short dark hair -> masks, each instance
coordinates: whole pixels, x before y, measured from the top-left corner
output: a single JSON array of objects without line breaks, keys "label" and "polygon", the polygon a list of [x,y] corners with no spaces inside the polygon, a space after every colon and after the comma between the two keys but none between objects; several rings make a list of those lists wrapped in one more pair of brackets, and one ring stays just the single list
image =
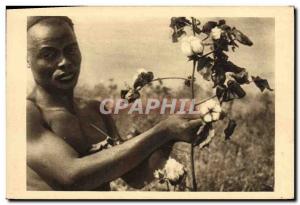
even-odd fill
[{"label": "short dark hair", "polygon": [[27,31],[32,27],[38,23],[42,21],[49,20],[51,21],[52,20],[60,22],[64,22],[68,24],[71,28],[73,31],[74,29],[74,25],[72,21],[69,17],[65,16],[29,16],[31,17],[27,17]]}]

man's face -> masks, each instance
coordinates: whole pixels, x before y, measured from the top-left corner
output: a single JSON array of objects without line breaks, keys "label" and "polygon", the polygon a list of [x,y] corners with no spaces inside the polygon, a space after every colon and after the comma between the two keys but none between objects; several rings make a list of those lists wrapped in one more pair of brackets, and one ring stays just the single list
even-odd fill
[{"label": "man's face", "polygon": [[63,22],[60,24],[51,22],[46,24],[41,22],[30,28],[27,34],[28,36],[27,40],[28,54],[28,62],[31,68],[36,83],[45,88],[53,90],[72,90],[75,86],[77,82],[80,71],[81,55],[75,35],[72,29],[67,23]]}]

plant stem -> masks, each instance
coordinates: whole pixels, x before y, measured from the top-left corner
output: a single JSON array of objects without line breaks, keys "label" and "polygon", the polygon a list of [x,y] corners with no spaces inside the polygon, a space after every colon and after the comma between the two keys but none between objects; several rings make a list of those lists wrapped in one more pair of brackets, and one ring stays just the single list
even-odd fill
[{"label": "plant stem", "polygon": [[[191,152],[190,159],[191,163],[192,185],[193,191],[197,191],[197,186],[195,170],[194,157],[194,147],[192,143],[190,146]],[[192,81],[191,87],[192,97],[193,100],[195,98],[194,83],[194,78],[196,65],[196,61],[194,59],[193,64],[192,77],[191,81]]]},{"label": "plant stem", "polygon": [[197,106],[204,103],[209,100],[214,98],[218,96],[216,95],[212,95],[214,96],[211,96],[195,104],[195,106]]},{"label": "plant stem", "polygon": [[137,91],[139,91],[147,85],[151,83],[156,81],[169,80],[189,80],[189,79],[181,77],[166,77],[162,78],[158,78],[154,79],[151,81],[147,83],[143,86],[137,89]]},{"label": "plant stem", "polygon": [[193,61],[193,68],[192,72],[191,85],[191,89],[192,99],[196,98],[195,97],[194,86],[194,78],[196,65],[196,61]]},{"label": "plant stem", "polygon": [[201,58],[205,57],[215,52],[213,51],[211,51],[203,55],[199,55],[201,56],[197,55]]},{"label": "plant stem", "polygon": [[170,191],[170,188],[168,180],[166,180],[167,190]]},{"label": "plant stem", "polygon": [[193,34],[195,37],[195,21],[194,17],[190,17],[192,18],[192,28]]},{"label": "plant stem", "polygon": [[[197,191],[197,186],[195,170],[194,157],[194,147],[192,143],[191,143],[190,147],[191,151],[190,159],[191,163],[192,185],[192,191]],[[196,60],[193,60],[193,68],[192,72],[191,87],[192,101],[195,97],[194,84],[194,78],[196,66]],[[195,33],[194,26],[195,20],[192,16],[192,26],[193,34],[195,37]]]},{"label": "plant stem", "polygon": [[174,79],[185,80],[189,80],[187,78],[179,77],[166,77],[162,78],[157,78],[152,80],[151,82],[162,80]]}]

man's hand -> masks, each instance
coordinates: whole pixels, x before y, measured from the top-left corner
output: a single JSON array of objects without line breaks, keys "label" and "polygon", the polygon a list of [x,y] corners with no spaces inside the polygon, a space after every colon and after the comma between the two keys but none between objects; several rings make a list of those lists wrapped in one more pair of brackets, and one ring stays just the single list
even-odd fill
[{"label": "man's hand", "polygon": [[195,120],[195,116],[190,115],[192,116],[186,115],[187,116],[172,115],[165,120],[161,122],[161,126],[164,127],[167,131],[167,133],[171,135],[175,140],[182,141],[190,143],[195,139],[197,130],[198,130],[200,126],[203,122],[203,120],[199,118]]}]

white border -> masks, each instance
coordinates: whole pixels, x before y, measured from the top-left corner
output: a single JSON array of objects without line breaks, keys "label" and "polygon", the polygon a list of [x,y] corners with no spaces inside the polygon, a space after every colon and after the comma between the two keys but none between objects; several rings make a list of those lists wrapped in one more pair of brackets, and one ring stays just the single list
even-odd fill
[{"label": "white border", "polygon": [[[93,0],[80,1],[76,0],[56,0],[40,1],[28,0],[25,1],[15,0],[10,1],[0,1],[0,29],[1,35],[0,48],[1,52],[0,59],[1,64],[0,75],[0,111],[3,115],[0,115],[0,128],[2,136],[0,141],[2,153],[0,159],[1,164],[5,165],[5,138],[6,134],[5,129],[5,105],[6,100],[5,99],[5,34],[5,5],[24,5],[25,3],[28,5],[96,5],[94,4],[101,5],[208,5],[204,3],[206,2],[199,3],[199,1],[184,0],[180,1],[176,0],[159,0],[161,1],[154,0],[146,2],[146,1],[137,1],[132,0],[125,3],[119,0],[115,0],[107,1],[97,2]],[[250,1],[252,0],[244,1],[232,0],[227,3],[221,0],[209,0],[209,5],[273,5],[294,5],[298,8],[300,4],[298,0],[288,0],[284,1],[280,0],[272,1],[263,0],[257,1]],[[1,204],[7,204],[8,202],[5,198],[5,167],[6,166],[1,166],[1,177],[2,185],[0,189],[1,197]],[[299,96],[299,87],[297,87],[298,91],[296,96]],[[297,22],[297,27],[299,27],[299,21],[295,21]],[[299,53],[294,57],[299,58]],[[297,123],[296,127],[300,126],[300,124]],[[43,202],[37,202],[38,205]],[[86,202],[82,202],[78,204],[82,204]],[[297,77],[299,77],[299,71]],[[257,203],[261,204],[262,202]],[[298,42],[297,45],[298,48]]]}]

